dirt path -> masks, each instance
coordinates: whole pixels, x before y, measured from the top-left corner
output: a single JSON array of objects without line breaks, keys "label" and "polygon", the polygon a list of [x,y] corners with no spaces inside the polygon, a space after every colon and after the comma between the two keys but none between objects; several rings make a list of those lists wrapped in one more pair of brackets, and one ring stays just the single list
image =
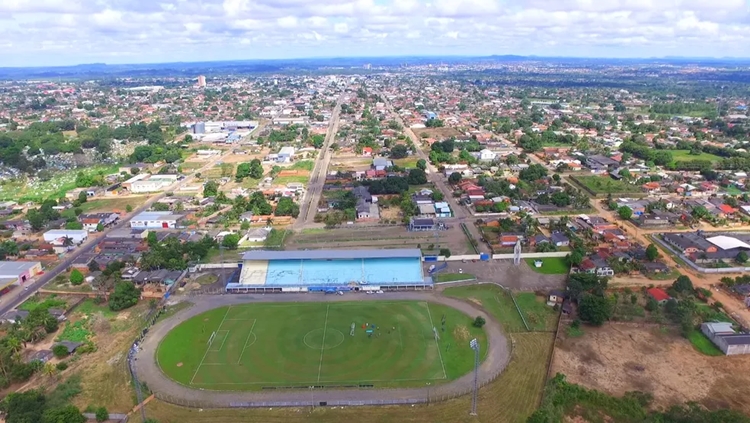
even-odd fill
[{"label": "dirt path", "polygon": [[[458,300],[437,295],[433,293],[403,292],[373,296],[347,295],[342,297],[307,294],[269,295],[224,295],[191,297],[195,305],[159,323],[152,328],[142,344],[135,361],[138,376],[156,395],[159,399],[187,406],[204,407],[256,406],[311,406],[311,396],[308,390],[293,391],[229,392],[198,390],[175,382],[164,375],[155,360],[158,343],[173,328],[190,317],[221,306],[259,302],[296,302],[405,300],[434,302],[455,308],[471,316],[483,316],[487,322],[485,327],[488,341],[488,351],[485,359],[480,366],[479,385],[487,384],[506,367],[510,358],[509,344],[498,322],[474,305]],[[325,401],[330,405],[362,405],[422,403],[435,398],[456,396],[472,390],[473,384],[473,374],[467,374],[449,383],[427,388],[382,389],[370,390],[345,390],[325,389],[315,390],[314,402]]]}]

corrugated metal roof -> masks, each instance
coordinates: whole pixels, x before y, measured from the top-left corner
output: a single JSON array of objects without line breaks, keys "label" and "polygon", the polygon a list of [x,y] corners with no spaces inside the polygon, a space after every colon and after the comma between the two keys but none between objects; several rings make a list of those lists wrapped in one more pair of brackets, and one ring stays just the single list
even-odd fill
[{"label": "corrugated metal roof", "polygon": [[316,259],[320,260],[325,259],[351,259],[374,258],[421,258],[421,251],[418,249],[384,249],[382,250],[370,249],[368,250],[322,250],[300,251],[248,251],[243,256],[243,260],[297,260]]}]

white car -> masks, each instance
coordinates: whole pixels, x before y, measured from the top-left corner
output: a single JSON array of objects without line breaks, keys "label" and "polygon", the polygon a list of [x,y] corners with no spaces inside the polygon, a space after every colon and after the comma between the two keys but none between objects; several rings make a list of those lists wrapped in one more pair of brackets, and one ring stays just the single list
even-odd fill
[{"label": "white car", "polygon": [[377,294],[382,294],[385,292],[381,290],[379,290],[378,289]]},{"label": "white car", "polygon": [[459,274],[462,274],[463,272],[462,268],[461,270],[460,268],[458,271]]}]

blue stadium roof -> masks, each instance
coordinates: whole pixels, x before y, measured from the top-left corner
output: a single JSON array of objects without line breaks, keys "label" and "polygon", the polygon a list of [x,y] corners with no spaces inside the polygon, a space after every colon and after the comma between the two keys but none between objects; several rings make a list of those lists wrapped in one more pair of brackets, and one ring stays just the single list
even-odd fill
[{"label": "blue stadium roof", "polygon": [[319,250],[297,251],[248,251],[243,256],[243,260],[299,260],[316,259],[320,260],[331,259],[353,259],[376,258],[422,258],[421,249],[367,249],[365,250]]}]

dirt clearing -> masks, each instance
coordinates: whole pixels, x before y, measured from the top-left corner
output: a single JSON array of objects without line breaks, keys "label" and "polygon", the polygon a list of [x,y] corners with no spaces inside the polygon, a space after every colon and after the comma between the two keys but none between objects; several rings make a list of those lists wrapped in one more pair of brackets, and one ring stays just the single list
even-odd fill
[{"label": "dirt clearing", "polygon": [[619,396],[629,391],[641,391],[653,394],[655,407],[664,408],[674,404],[695,401],[711,408],[731,408],[750,413],[750,405],[745,400],[750,394],[750,356],[718,357],[705,356],[696,351],[688,341],[678,335],[657,326],[641,326],[630,324],[608,324],[600,328],[585,327],[583,336],[565,339],[563,334],[558,341],[552,365],[552,374],[559,372],[565,374],[570,382]]}]

